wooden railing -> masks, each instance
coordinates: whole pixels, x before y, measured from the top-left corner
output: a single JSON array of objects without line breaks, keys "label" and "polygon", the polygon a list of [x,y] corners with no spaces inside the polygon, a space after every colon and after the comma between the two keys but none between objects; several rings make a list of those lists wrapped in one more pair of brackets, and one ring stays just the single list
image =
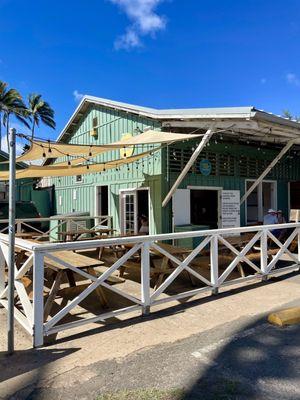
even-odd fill
[{"label": "wooden railing", "polygon": [[[35,243],[20,239],[16,239],[16,251],[27,255],[22,263],[15,266],[15,288],[19,303],[15,310],[15,317],[28,332],[32,335],[34,346],[41,346],[45,336],[85,324],[104,320],[122,314],[137,311],[147,314],[152,306],[184,298],[190,298],[205,292],[217,293],[219,289],[226,286],[239,284],[251,280],[265,280],[273,275],[282,274],[299,269],[300,259],[300,223],[292,223],[280,225],[251,227],[165,234],[149,236],[124,237],[63,243]],[[71,271],[92,282],[68,303],[63,305],[59,310],[45,320],[44,315],[44,287],[45,257],[48,264],[52,261]],[[109,247],[113,249],[126,249],[120,258],[116,258],[99,277],[77,267],[71,262],[62,261],[55,252],[64,251],[88,250],[96,247]],[[101,288],[110,293],[116,293],[132,305],[107,311],[85,318],[81,317],[67,323],[61,321],[67,316],[93,292]],[[133,258],[137,257],[140,261],[139,295],[127,292],[124,288],[109,284],[108,279]],[[151,258],[154,253],[159,253],[173,265],[165,280],[157,287],[150,285],[152,266]],[[7,308],[7,285],[5,281],[5,270],[8,257],[8,235],[0,234],[1,253],[0,258],[0,304]],[[198,238],[200,242],[197,247],[181,258],[168,251],[162,242],[178,240],[183,238]],[[177,291],[169,290],[181,272],[187,272],[197,283],[193,289],[180,286]],[[28,295],[23,278],[29,275],[33,281],[33,299]],[[242,246],[235,244],[230,235],[240,236],[241,240],[247,235],[247,239]],[[249,271],[236,278],[231,274],[242,266]],[[209,259],[205,270],[194,267],[203,259]],[[225,264],[220,265],[220,259],[228,251],[232,255]],[[285,239],[281,241],[277,238],[273,228],[285,233]]]},{"label": "wooden railing", "polygon": [[[112,216],[90,216],[55,216],[47,218],[46,217],[36,218],[30,218],[16,219],[15,225],[17,234],[25,231],[29,231],[32,233],[37,233],[36,240],[48,240],[57,241],[57,236],[54,232],[68,230],[74,230],[86,228],[86,224],[90,223],[90,229],[97,229],[103,227],[112,228]],[[0,219],[0,226],[2,226],[0,233],[6,233],[8,230],[8,219]],[[44,222],[49,224],[49,229],[43,230],[41,226]],[[51,227],[51,222],[55,221],[58,222]]]}]

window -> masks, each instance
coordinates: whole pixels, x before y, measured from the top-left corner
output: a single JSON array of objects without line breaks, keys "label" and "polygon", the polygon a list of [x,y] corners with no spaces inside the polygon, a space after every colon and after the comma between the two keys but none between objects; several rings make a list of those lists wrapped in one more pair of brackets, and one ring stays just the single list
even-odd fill
[{"label": "window", "polygon": [[98,118],[96,117],[94,117],[92,121],[92,126],[91,133],[90,131],[91,136],[96,137],[98,136]]}]

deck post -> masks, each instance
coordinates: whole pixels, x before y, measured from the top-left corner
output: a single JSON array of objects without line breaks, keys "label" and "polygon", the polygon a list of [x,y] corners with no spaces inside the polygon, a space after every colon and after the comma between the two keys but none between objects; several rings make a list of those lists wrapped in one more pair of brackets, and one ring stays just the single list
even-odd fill
[{"label": "deck post", "polygon": [[7,331],[8,354],[13,354],[14,350],[14,315],[15,311],[14,307],[15,287],[15,200],[16,190],[15,186],[16,178],[16,128],[10,128],[9,131],[9,226],[8,230],[9,238],[8,271],[8,308]]},{"label": "deck post", "polygon": [[260,238],[261,257],[261,270],[263,274],[262,280],[265,281],[268,279],[267,271],[268,263],[268,238],[267,231],[265,228],[262,232],[261,239]]},{"label": "deck post", "polygon": [[39,252],[38,253],[35,249],[33,259],[33,319],[34,323],[33,330],[33,343],[34,347],[38,347],[43,345],[44,337],[43,330],[44,298],[43,300],[44,277],[44,254]]},{"label": "deck post", "polygon": [[142,314],[147,316],[150,312],[150,244],[149,242],[145,242],[142,246],[141,251],[141,290],[142,310]]},{"label": "deck post", "polygon": [[213,286],[212,294],[217,295],[219,290],[218,285],[218,238],[215,234],[211,239],[210,246],[211,246],[210,253],[210,259],[211,269],[210,271],[211,275],[211,282]]}]

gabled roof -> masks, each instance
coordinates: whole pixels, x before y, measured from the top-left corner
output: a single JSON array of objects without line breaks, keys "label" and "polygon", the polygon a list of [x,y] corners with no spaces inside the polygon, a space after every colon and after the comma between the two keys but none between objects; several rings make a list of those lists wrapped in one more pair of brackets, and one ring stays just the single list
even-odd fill
[{"label": "gabled roof", "polygon": [[121,111],[138,115],[163,122],[178,120],[179,121],[193,121],[197,120],[206,123],[213,120],[220,121],[254,121],[259,124],[261,122],[264,126],[275,124],[277,129],[293,130],[296,137],[300,136],[300,123],[258,109],[252,106],[244,107],[231,107],[209,108],[175,109],[157,109],[129,104],[92,96],[84,96],[80,103],[58,137],[57,141],[63,140],[65,136],[72,135],[73,129],[77,124],[90,105],[94,104]]}]

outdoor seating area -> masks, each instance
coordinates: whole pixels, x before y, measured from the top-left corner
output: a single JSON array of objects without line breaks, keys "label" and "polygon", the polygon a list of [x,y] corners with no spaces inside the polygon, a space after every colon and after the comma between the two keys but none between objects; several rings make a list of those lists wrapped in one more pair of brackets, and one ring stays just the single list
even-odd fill
[{"label": "outdoor seating area", "polygon": [[[290,235],[283,244],[274,236],[268,227],[263,226],[184,233],[184,236],[201,237],[200,243],[193,250],[175,245],[183,234],[177,233],[152,236],[129,236],[119,235],[110,227],[68,230],[59,236],[63,241],[40,240],[34,232],[20,232],[16,239],[15,266],[15,317],[34,338],[34,345],[38,347],[43,341],[44,336],[55,335],[60,331],[85,324],[119,318],[124,314],[148,313],[152,307],[165,307],[167,302],[173,304],[191,299],[198,295],[216,293],[224,286],[231,285],[235,286],[249,280],[266,279],[273,274],[288,272],[299,268],[298,262],[299,258],[298,251],[299,229],[297,224],[284,224]],[[7,308],[7,285],[8,235],[1,234],[0,238],[2,257],[0,272],[0,303]]]}]

